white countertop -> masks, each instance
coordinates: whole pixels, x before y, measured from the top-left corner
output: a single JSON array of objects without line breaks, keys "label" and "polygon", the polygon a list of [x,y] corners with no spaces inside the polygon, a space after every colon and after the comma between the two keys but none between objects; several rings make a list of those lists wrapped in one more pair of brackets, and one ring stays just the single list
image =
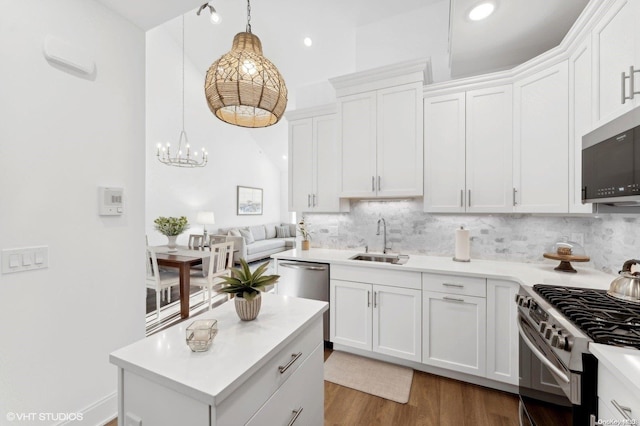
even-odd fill
[{"label": "white countertop", "polygon": [[[111,353],[110,362],[129,371],[211,405],[217,405],[222,401],[280,350],[290,342],[310,323],[321,316],[329,308],[326,302],[263,293],[262,307],[258,316],[254,321],[243,322],[237,317],[233,301],[226,303],[210,311],[188,319],[174,326]],[[195,319],[218,319],[218,333],[208,351],[196,353],[191,351],[185,340],[187,328]]]},{"label": "white countertop", "polygon": [[271,258],[318,262],[374,268],[379,268],[470,276],[475,276],[514,281],[527,286],[532,286],[536,284],[544,284],[597,289],[608,289],[611,282],[616,276],[585,267],[581,267],[579,263],[572,264],[578,273],[559,272],[554,270],[560,261],[545,261],[545,263],[524,263],[473,259],[469,262],[456,262],[450,257],[410,255],[407,263],[403,265],[395,265],[386,263],[351,260],[349,258],[361,252],[331,249],[312,248],[306,251],[295,249],[274,254]]},{"label": "white countertop", "polygon": [[640,395],[640,352],[636,349],[619,347],[594,343],[589,343],[589,351],[597,358],[599,362],[606,366],[620,382],[624,383],[636,395]]}]

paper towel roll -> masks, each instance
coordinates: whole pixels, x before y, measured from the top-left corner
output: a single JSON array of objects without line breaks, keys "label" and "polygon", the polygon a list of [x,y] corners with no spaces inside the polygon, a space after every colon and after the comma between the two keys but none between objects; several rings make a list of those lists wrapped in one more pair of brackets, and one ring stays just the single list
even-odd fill
[{"label": "paper towel roll", "polygon": [[465,230],[462,226],[461,228],[455,231],[455,251],[454,260],[459,261],[466,262],[470,261],[470,237],[469,230]]}]

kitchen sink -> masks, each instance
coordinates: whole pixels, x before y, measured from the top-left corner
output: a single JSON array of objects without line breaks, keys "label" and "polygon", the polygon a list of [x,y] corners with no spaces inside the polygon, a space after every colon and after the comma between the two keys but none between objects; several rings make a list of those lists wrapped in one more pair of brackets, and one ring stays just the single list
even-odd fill
[{"label": "kitchen sink", "polygon": [[409,256],[400,254],[395,255],[387,254],[365,253],[360,253],[350,258],[351,260],[355,260],[386,263],[402,265],[406,263],[409,259]]}]

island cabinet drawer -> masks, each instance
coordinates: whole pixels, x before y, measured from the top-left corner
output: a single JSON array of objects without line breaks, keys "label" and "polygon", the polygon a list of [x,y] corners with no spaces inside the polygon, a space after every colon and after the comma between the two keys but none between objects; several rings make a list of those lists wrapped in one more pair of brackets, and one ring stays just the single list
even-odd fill
[{"label": "island cabinet drawer", "polygon": [[330,279],[346,281],[385,285],[395,287],[411,288],[421,290],[421,279],[420,272],[403,271],[381,268],[377,268],[337,265],[332,265],[330,272]]},{"label": "island cabinet drawer", "polygon": [[486,278],[466,277],[461,276],[440,274],[422,273],[422,289],[425,291],[431,291],[444,293],[464,295],[480,297],[486,297]]},{"label": "island cabinet drawer", "polygon": [[324,422],[324,393],[323,370],[323,345],[319,344],[310,356],[302,365],[278,390],[248,422],[246,426],[282,425],[322,426]]},{"label": "island cabinet drawer", "polygon": [[615,375],[600,362],[598,365],[598,395],[599,403],[604,404],[617,420],[633,419],[637,421],[640,420],[640,395],[633,392],[622,382],[614,376]]},{"label": "island cabinet drawer", "polygon": [[302,331],[300,335],[272,358],[246,381],[216,407],[216,426],[234,426],[245,424],[251,417],[304,362],[323,340],[323,329],[322,316]]}]

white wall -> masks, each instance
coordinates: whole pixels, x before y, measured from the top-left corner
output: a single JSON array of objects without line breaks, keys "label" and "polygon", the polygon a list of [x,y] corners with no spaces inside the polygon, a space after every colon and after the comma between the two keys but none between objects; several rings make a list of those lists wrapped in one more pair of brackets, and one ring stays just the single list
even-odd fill
[{"label": "white wall", "polygon": [[358,27],[356,33],[356,69],[360,71],[420,58],[431,57],[434,81],[444,81],[450,79],[448,47],[449,12],[449,1],[441,1],[405,14],[392,16],[387,19]]},{"label": "white wall", "polygon": [[[209,232],[223,227],[240,226],[280,221],[281,209],[281,194],[280,171],[267,157],[256,143],[247,129],[223,123],[209,111],[204,95],[204,74],[198,72],[187,56],[185,67],[185,128],[192,147],[200,151],[204,145],[209,153],[209,164],[203,168],[187,169],[167,166],[158,162],[155,156],[158,143],[171,143],[172,147],[176,148],[181,127],[182,107],[182,61],[181,38],[176,42],[170,35],[167,25],[181,25],[181,17],[147,32],[147,72],[146,159],[147,163],[146,208],[145,224],[150,244],[166,244],[166,238],[153,228],[153,220],[159,216],[186,216],[191,224],[190,229],[178,238],[178,244],[186,243],[190,232],[201,233],[203,226],[195,222],[197,212],[203,210],[214,211],[216,224],[207,226]],[[263,188],[264,214],[255,216],[237,216],[236,205],[237,185]]]},{"label": "white wall", "polygon": [[[0,249],[40,245],[49,246],[50,266],[44,270],[0,275],[0,424],[6,424],[8,413],[74,413],[84,410],[84,421],[72,423],[94,425],[115,414],[116,368],[109,363],[108,353],[144,336],[145,297],[144,282],[144,32],[92,0],[29,1],[0,0]],[[48,64],[42,53],[43,38],[49,33],[87,51],[96,64],[97,73],[91,78],[83,78]],[[97,187],[106,185],[124,187],[126,213],[121,217],[100,217],[97,213]],[[57,423],[54,416],[47,420],[21,421],[19,425]]]}]

